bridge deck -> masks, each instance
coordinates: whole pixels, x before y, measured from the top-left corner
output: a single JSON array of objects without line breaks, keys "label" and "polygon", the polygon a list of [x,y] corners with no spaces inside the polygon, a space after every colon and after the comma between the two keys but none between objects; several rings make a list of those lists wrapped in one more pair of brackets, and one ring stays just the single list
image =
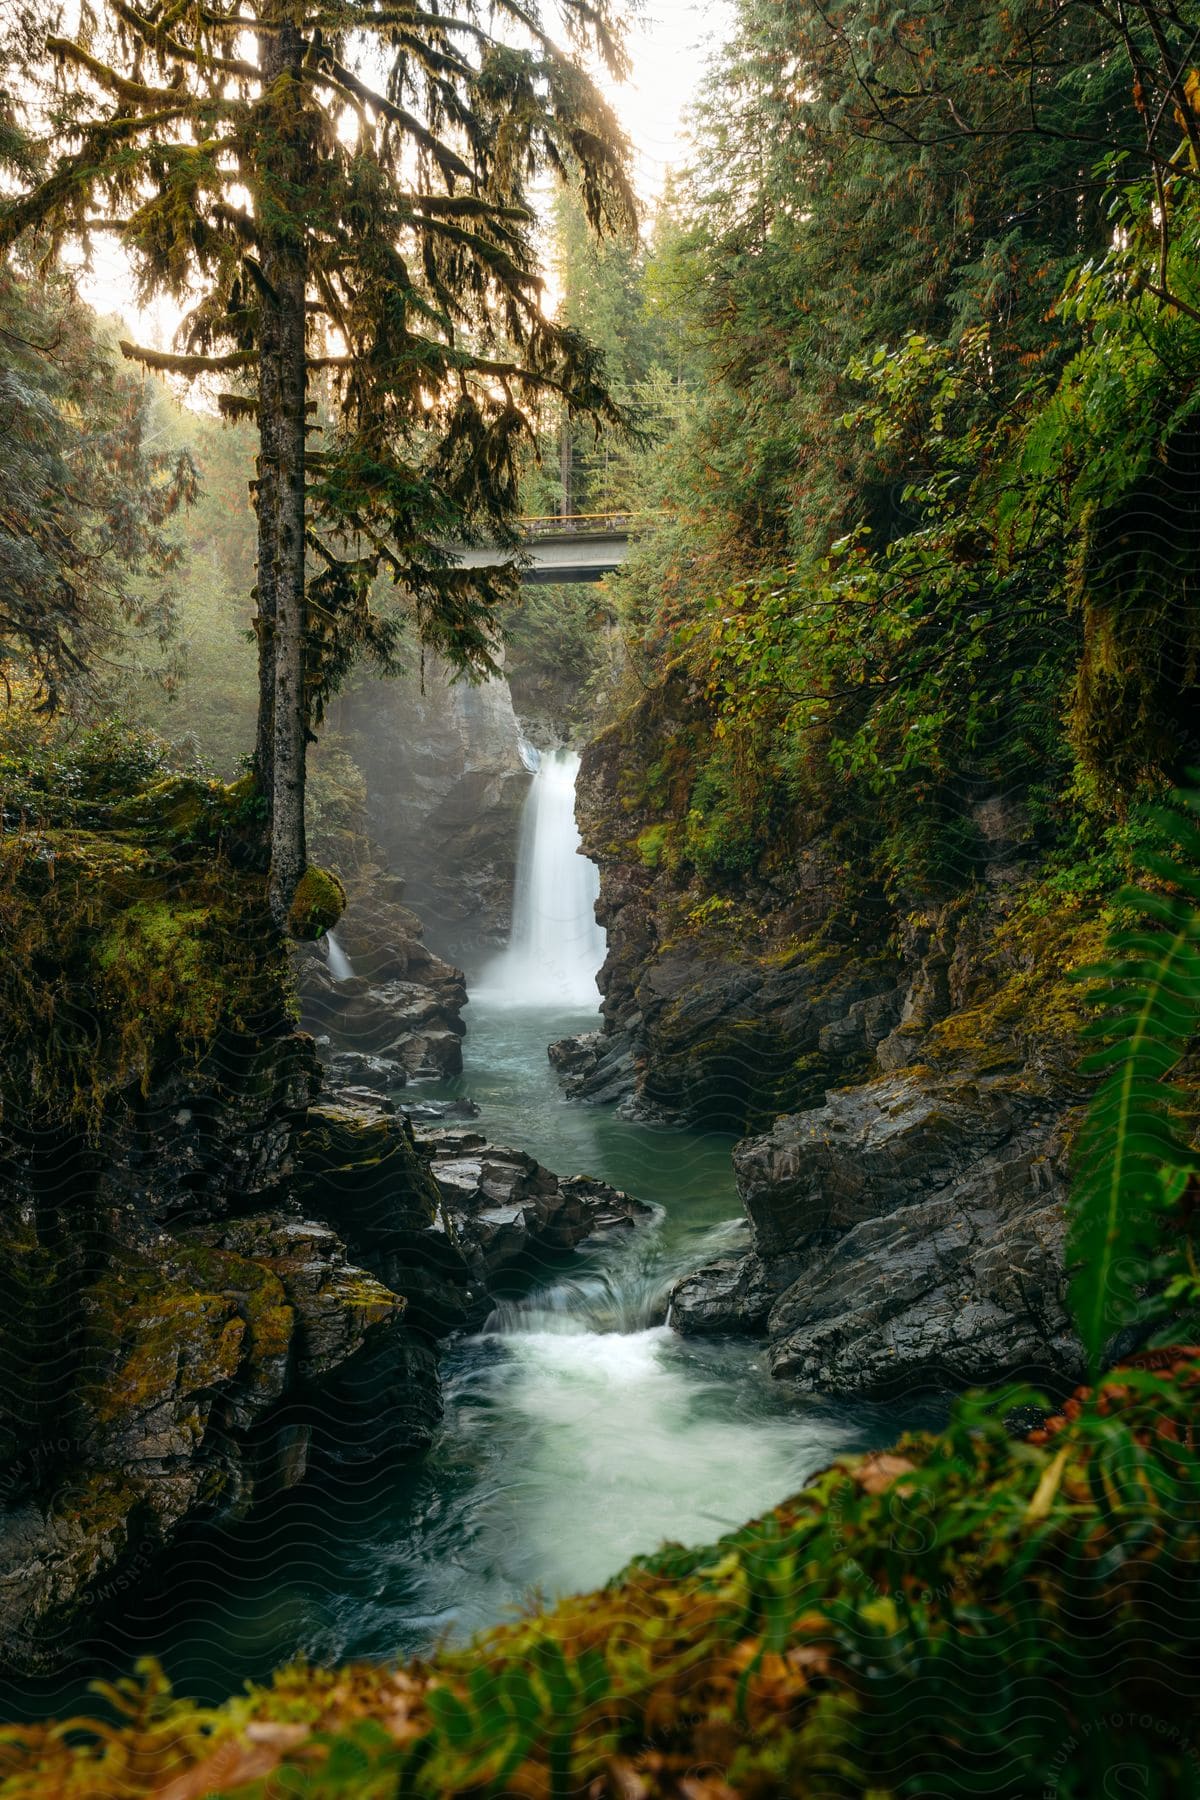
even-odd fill
[{"label": "bridge deck", "polygon": [[634,517],[628,514],[608,514],[524,519],[525,547],[519,551],[504,551],[492,548],[455,548],[462,567],[481,568],[501,566],[522,557],[522,581],[525,585],[596,582],[618,569],[626,558]]}]

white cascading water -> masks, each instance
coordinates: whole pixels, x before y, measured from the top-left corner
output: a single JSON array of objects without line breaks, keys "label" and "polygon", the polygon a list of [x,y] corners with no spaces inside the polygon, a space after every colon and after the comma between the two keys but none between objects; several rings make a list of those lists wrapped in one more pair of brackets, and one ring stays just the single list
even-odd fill
[{"label": "white cascading water", "polygon": [[480,1000],[498,1007],[556,1008],[566,1012],[596,1010],[599,999],[596,977],[606,955],[606,936],[596,921],[594,909],[599,890],[597,869],[580,853],[580,838],[575,819],[575,789],[580,759],[574,752],[559,750],[543,754],[538,761],[521,820],[511,936],[507,949],[487,967],[475,993]]},{"label": "white cascading water", "polygon": [[326,940],[327,962],[332,977],[337,983],[354,978],[354,971],[350,960],[332,933],[327,931]]}]

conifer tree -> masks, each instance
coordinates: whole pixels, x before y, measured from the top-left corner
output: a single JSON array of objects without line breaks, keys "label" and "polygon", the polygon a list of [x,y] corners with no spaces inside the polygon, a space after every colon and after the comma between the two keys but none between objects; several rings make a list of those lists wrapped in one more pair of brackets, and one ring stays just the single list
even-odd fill
[{"label": "conifer tree", "polygon": [[256,768],[271,813],[271,907],[282,925],[306,862],[304,828],[305,747],[327,694],[358,648],[386,652],[389,629],[370,611],[369,590],[382,570],[406,589],[421,638],[463,667],[485,672],[492,658],[491,613],[514,577],[456,567],[446,544],[517,540],[518,460],[534,403],[549,396],[586,415],[615,417],[598,356],[575,331],[544,316],[529,184],[545,171],[576,185],[593,229],[628,229],[635,215],[620,127],[579,59],[596,53],[614,74],[624,67],[617,0],[563,0],[568,48],[555,44],[534,0],[451,0],[436,9],[408,0],[106,0],[69,36],[50,36],[45,49],[60,71],[40,179],[0,206],[0,248],[35,230],[54,244],[114,232],[129,255],[143,296],[169,294],[185,309],[175,354],[123,344],[126,354],[159,371],[229,377],[222,409],[257,420],[257,632],[260,676]]}]

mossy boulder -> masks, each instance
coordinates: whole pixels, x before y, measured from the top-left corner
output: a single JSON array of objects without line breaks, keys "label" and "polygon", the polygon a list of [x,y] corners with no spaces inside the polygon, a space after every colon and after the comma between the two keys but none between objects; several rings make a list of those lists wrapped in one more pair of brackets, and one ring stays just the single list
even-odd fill
[{"label": "mossy boulder", "polygon": [[288,935],[300,941],[314,941],[336,925],[346,906],[346,892],[336,874],[310,863],[298,883],[290,905],[287,921]]},{"label": "mossy boulder", "polygon": [[400,1320],[405,1302],[366,1271],[351,1264],[344,1245],[332,1229],[315,1221],[268,1214],[237,1219],[194,1233],[187,1253],[194,1257],[206,1256],[239,1298],[251,1337],[251,1350],[258,1360],[292,1350],[297,1376],[312,1383],[347,1361],[380,1332]]},{"label": "mossy boulder", "polygon": [[6,1048],[0,1096],[26,1111],[43,1107],[60,1118],[89,1118],[97,1128],[107,1105],[132,1085],[148,1089],[157,1074],[184,1054],[200,1060],[225,1031],[266,1035],[286,1022],[289,1003],[284,943],[269,921],[264,877],[214,851],[203,857],[183,857],[143,832],[54,829],[0,835],[0,925],[8,951],[0,968],[0,1016]]}]

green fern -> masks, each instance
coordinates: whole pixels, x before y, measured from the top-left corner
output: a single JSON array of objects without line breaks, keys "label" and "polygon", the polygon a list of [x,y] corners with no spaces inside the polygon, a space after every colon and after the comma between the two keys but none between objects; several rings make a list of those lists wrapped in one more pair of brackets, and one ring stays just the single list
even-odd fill
[{"label": "green fern", "polygon": [[1162,889],[1126,888],[1116,897],[1120,923],[1109,934],[1106,961],[1078,972],[1077,978],[1105,984],[1097,997],[1099,1011],[1083,1034],[1100,1045],[1082,1063],[1083,1072],[1104,1074],[1079,1136],[1067,1250],[1070,1262],[1078,1267],[1071,1286],[1072,1309],[1095,1373],[1114,1332],[1131,1317],[1137,1301],[1121,1287],[1125,1271],[1146,1269],[1159,1216],[1179,1198],[1192,1174],[1200,1170],[1200,1154],[1190,1144],[1182,1122],[1185,1095],[1168,1080],[1200,1027],[1200,828],[1192,815],[1200,813],[1200,791],[1176,795],[1184,811],[1155,808],[1146,813],[1161,835],[1162,849],[1140,852],[1140,866]]}]

